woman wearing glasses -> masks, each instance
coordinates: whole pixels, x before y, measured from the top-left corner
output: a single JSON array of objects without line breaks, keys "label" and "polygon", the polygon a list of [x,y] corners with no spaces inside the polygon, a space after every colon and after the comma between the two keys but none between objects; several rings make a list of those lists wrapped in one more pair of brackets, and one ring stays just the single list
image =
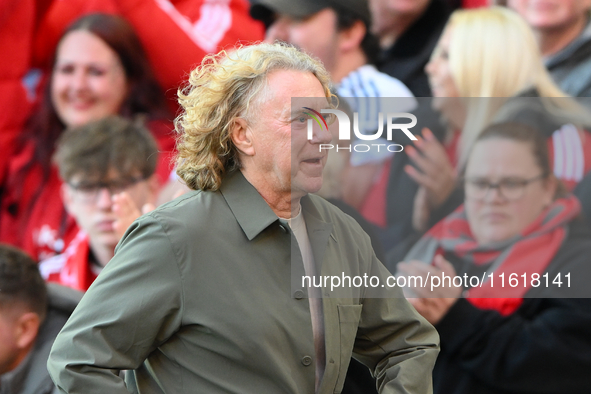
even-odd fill
[{"label": "woman wearing glasses", "polygon": [[[591,272],[591,238],[585,223],[579,219],[581,208],[579,201],[568,194],[552,172],[546,142],[537,130],[517,123],[501,123],[487,127],[476,141],[468,157],[463,179],[465,203],[426,233],[397,266],[399,276],[419,276],[429,285],[407,288],[407,294],[416,309],[438,329],[441,339],[441,351],[434,372],[434,393],[583,393],[591,387],[591,339],[588,334],[591,318],[590,288]],[[456,278],[438,282],[443,277]]]}]

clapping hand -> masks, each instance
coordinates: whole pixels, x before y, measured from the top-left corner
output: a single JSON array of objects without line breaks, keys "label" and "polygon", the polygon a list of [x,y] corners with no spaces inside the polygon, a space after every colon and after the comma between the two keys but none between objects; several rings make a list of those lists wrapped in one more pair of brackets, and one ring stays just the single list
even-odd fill
[{"label": "clapping hand", "polygon": [[[428,265],[420,261],[401,262],[397,266],[397,276],[406,276],[406,284],[423,284],[423,286],[404,287],[404,293],[408,300],[422,316],[426,318],[431,324],[437,324],[445,315],[461,295],[463,288],[461,287],[447,286],[452,282],[456,272],[452,265],[440,255],[436,255],[434,261],[434,265]],[[442,277],[442,275],[452,278],[449,282],[446,280],[439,281],[433,280],[433,277]],[[422,278],[416,281],[408,280],[411,276],[416,277]],[[437,284],[439,286],[431,286]]]},{"label": "clapping hand", "polygon": [[425,230],[429,219],[430,213],[441,206],[449,197],[456,186],[457,174],[443,146],[437,139],[430,130],[425,128],[423,131],[423,138],[419,136],[417,141],[414,142],[414,146],[408,146],[405,150],[412,161],[418,168],[418,169],[409,164],[404,167],[405,171],[413,180],[419,184],[419,190],[415,198],[413,220],[413,226],[418,230]]}]

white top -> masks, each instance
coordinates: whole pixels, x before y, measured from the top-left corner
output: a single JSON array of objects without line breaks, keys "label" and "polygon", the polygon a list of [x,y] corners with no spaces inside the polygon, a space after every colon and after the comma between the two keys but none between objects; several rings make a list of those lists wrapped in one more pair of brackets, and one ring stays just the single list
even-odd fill
[{"label": "white top", "polygon": [[[358,68],[347,75],[337,86],[337,94],[347,101],[353,112],[359,112],[359,131],[364,134],[374,134],[378,129],[379,112],[383,114],[385,123],[387,113],[411,111],[417,106],[417,102],[410,90],[399,80],[379,71],[372,65],[367,64]],[[380,163],[395,154],[383,148],[378,150],[373,146],[370,152],[359,152],[352,150],[351,155],[351,165],[356,166],[368,163]],[[371,141],[368,145],[375,144],[390,144],[385,138]],[[358,140],[353,142],[353,145],[367,142]],[[400,98],[396,100],[391,98]]]}]

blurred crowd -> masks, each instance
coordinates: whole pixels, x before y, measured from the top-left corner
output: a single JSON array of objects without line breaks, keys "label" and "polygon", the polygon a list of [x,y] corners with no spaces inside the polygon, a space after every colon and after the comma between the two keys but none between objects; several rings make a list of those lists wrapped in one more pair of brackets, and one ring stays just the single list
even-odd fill
[{"label": "blurred crowd", "polygon": [[[285,41],[321,60],[331,76],[340,111],[374,119],[393,97],[398,111],[416,114],[415,141],[402,134],[392,136],[403,151],[360,152],[352,148],[330,153],[320,194],[357,220],[370,236],[377,256],[393,274],[402,276],[515,274],[562,280],[567,272],[576,277],[569,292],[556,296],[552,286],[536,286],[533,281],[507,294],[490,285],[479,288],[442,287],[435,295],[420,288],[408,288],[406,293],[413,306],[439,330],[442,349],[433,374],[435,393],[584,393],[591,387],[591,339],[586,330],[591,321],[591,301],[578,289],[591,277],[591,235],[587,220],[591,218],[591,76],[591,0],[100,0],[0,0],[0,103],[0,333],[0,393],[51,393],[55,389],[45,367],[50,345],[78,301],[114,254],[116,245],[136,218],[192,189],[175,174],[175,117],[178,113],[177,92],[186,84],[189,73],[206,55],[261,41]],[[343,393],[376,393],[370,370],[353,360]],[[360,134],[375,135],[375,123],[361,123]],[[338,128],[330,126],[337,145]]]}]

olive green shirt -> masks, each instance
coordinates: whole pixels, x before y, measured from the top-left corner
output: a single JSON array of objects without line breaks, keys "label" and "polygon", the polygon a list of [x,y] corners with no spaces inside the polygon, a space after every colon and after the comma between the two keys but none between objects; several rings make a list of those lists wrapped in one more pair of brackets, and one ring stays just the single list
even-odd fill
[{"label": "olive green shirt", "polygon": [[[140,218],[130,227],[118,246],[115,255],[88,291],[55,341],[48,363],[49,372],[60,390],[69,393],[127,393],[126,385],[118,374],[119,370],[133,370],[138,393],[240,393],[314,393],[315,369],[314,348],[310,311],[305,289],[293,288],[291,279],[304,271],[296,240],[288,226],[280,221],[253,186],[238,171],[226,176],[219,191],[189,193]],[[323,289],[326,365],[319,393],[337,393],[341,391],[351,353],[375,373],[381,393],[430,393],[432,368],[438,351],[438,334],[407,302],[396,288],[393,298],[364,298],[364,288],[341,289],[349,296],[337,298],[327,289]],[[319,197],[307,196],[301,201],[315,260],[320,263],[322,275],[341,275],[344,266],[353,272],[385,276],[389,273],[375,257],[368,237],[352,219]]]}]

